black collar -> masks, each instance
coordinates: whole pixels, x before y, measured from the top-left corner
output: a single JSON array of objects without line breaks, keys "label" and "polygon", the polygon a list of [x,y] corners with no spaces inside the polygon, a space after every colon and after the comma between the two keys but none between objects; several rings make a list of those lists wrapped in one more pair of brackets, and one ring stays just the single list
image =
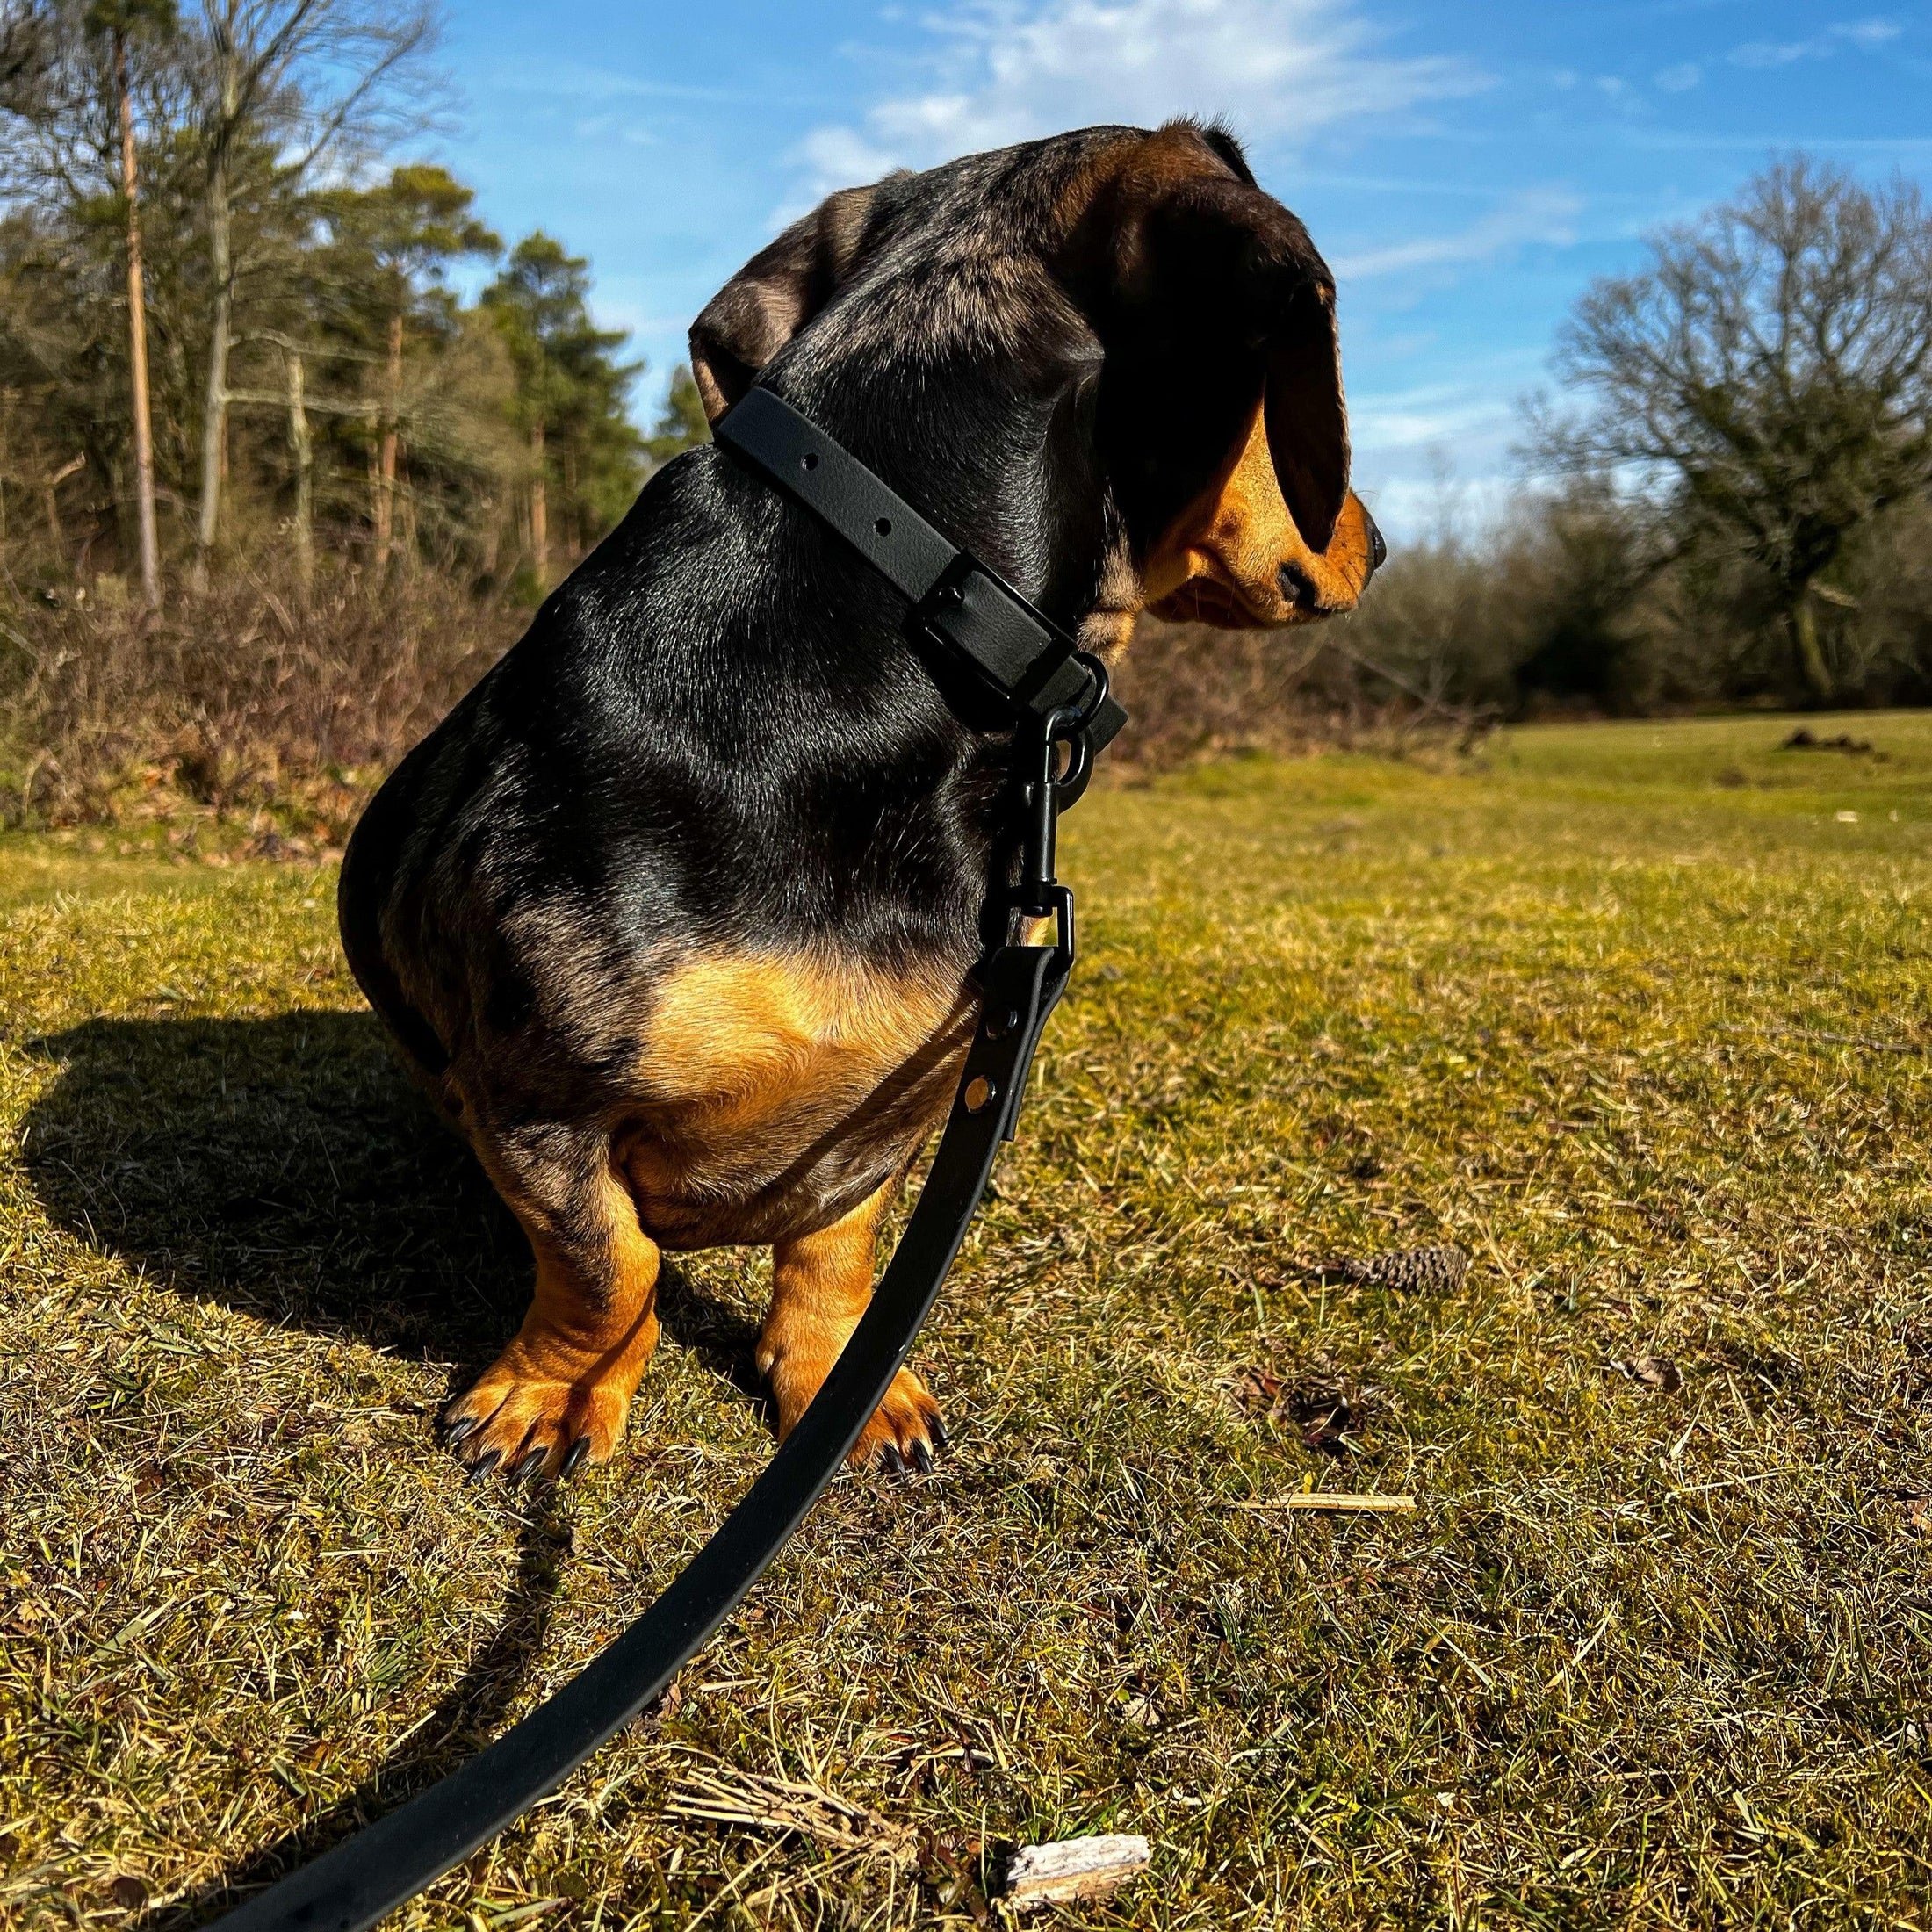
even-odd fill
[{"label": "black collar", "polygon": [[[925,652],[949,703],[975,728],[1045,724],[1057,713],[1079,712],[1089,754],[1105,748],[1126,721],[1127,713],[1107,693],[1104,668],[1070,636],[990,567],[955,545],[859,459],[770,389],[753,386],[712,428],[716,441],[750,469],[808,508],[908,600],[907,635]],[[966,672],[979,703],[959,703],[948,667]]]}]

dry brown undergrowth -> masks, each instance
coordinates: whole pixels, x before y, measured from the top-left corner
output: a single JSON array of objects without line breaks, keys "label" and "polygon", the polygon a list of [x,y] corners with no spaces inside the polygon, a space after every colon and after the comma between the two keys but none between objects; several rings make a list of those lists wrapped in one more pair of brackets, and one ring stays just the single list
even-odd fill
[{"label": "dry brown undergrowth", "polygon": [[527,613],[484,602],[433,573],[408,573],[384,585],[353,572],[328,576],[306,603],[290,584],[249,574],[201,598],[184,598],[149,616],[118,599],[101,607],[71,595],[0,602],[0,823],[220,823],[219,843],[235,843],[229,821],[267,811],[279,836],[299,835],[321,847],[338,842],[375,782],[511,642]]}]

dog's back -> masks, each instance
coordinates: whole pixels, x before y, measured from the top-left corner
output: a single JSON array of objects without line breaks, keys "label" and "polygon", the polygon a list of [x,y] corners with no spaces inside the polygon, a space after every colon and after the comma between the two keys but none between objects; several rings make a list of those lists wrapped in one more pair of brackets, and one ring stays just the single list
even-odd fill
[{"label": "dog's back", "polygon": [[[981,808],[997,779],[982,745],[955,719],[890,626],[852,614],[881,596],[814,529],[783,517],[767,494],[707,446],[657,475],[616,531],[545,604],[523,638],[383,785],[350,839],[338,892],[343,943],[359,984],[420,1067],[439,1077],[480,1025],[497,1032],[517,1006],[547,1002],[556,1026],[603,1031],[584,1001],[582,943],[595,934],[599,1000],[613,978],[660,977],[691,949],[827,949],[892,962],[934,952],[969,963],[977,939],[969,914],[988,860]],[[495,953],[479,1013],[474,948]],[[620,1036],[635,1043],[639,1013],[629,1010]]]}]

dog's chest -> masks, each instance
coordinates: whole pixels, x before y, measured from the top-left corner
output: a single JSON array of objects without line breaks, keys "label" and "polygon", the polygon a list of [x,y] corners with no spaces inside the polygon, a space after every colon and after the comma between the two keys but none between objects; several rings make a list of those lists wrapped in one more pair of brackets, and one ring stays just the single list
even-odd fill
[{"label": "dog's chest", "polygon": [[820,1225],[868,1196],[900,1168],[945,1110],[976,1019],[977,1001],[955,973],[901,971],[776,952],[703,955],[680,963],[658,991],[637,1063],[637,1090],[644,1099],[618,1147],[646,1231],[669,1248],[769,1240]]}]

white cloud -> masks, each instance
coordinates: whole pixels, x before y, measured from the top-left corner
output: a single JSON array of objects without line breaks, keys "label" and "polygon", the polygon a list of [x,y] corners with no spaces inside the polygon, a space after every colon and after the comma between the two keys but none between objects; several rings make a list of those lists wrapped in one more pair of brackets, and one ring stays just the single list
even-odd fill
[{"label": "white cloud", "polygon": [[1584,207],[1579,197],[1556,191],[1531,191],[1511,197],[1506,203],[1464,229],[1451,234],[1424,237],[1336,259],[1332,264],[1338,281],[1345,288],[1351,283],[1420,269],[1490,261],[1517,248],[1532,243],[1568,244],[1576,239],[1575,221]]},{"label": "white cloud", "polygon": [[1742,44],[1733,50],[1730,58],[1734,64],[1752,68],[1770,68],[1788,65],[1801,60],[1823,56],[1832,51],[1829,42],[1820,40],[1810,41],[1774,43],[1759,41]]},{"label": "white cloud", "polygon": [[1153,126],[1176,114],[1225,115],[1247,138],[1292,144],[1337,123],[1395,117],[1424,102],[1473,94],[1490,83],[1468,63],[1440,56],[1397,57],[1378,51],[1377,36],[1354,12],[1353,0],[968,0],[960,11],[931,22],[941,36],[928,87],[876,103],[860,123],[818,128],[799,150],[815,192],[876,177],[892,166],[922,166],[957,155],[1101,121]]},{"label": "white cloud", "polygon": [[1839,25],[1831,30],[1834,33],[1868,51],[1875,49],[1899,37],[1902,31],[1899,24],[1881,18],[1873,18],[1863,21]]},{"label": "white cloud", "polygon": [[1438,384],[1390,394],[1351,394],[1349,410],[1352,441],[1359,448],[1386,452],[1415,452],[1466,443],[1474,435],[1493,430],[1510,415],[1506,404],[1457,385]]},{"label": "white cloud", "polygon": [[1702,80],[1702,69],[1695,63],[1684,62],[1660,70],[1654,77],[1654,83],[1661,90],[1670,93],[1682,93],[1696,88]]},{"label": "white cloud", "polygon": [[1899,25],[1880,17],[1858,21],[1838,23],[1808,40],[1778,42],[1757,41],[1742,44],[1731,52],[1732,63],[1751,68],[1773,68],[1801,61],[1828,58],[1848,44],[1865,52],[1874,52],[1899,36],[1902,30]]}]

